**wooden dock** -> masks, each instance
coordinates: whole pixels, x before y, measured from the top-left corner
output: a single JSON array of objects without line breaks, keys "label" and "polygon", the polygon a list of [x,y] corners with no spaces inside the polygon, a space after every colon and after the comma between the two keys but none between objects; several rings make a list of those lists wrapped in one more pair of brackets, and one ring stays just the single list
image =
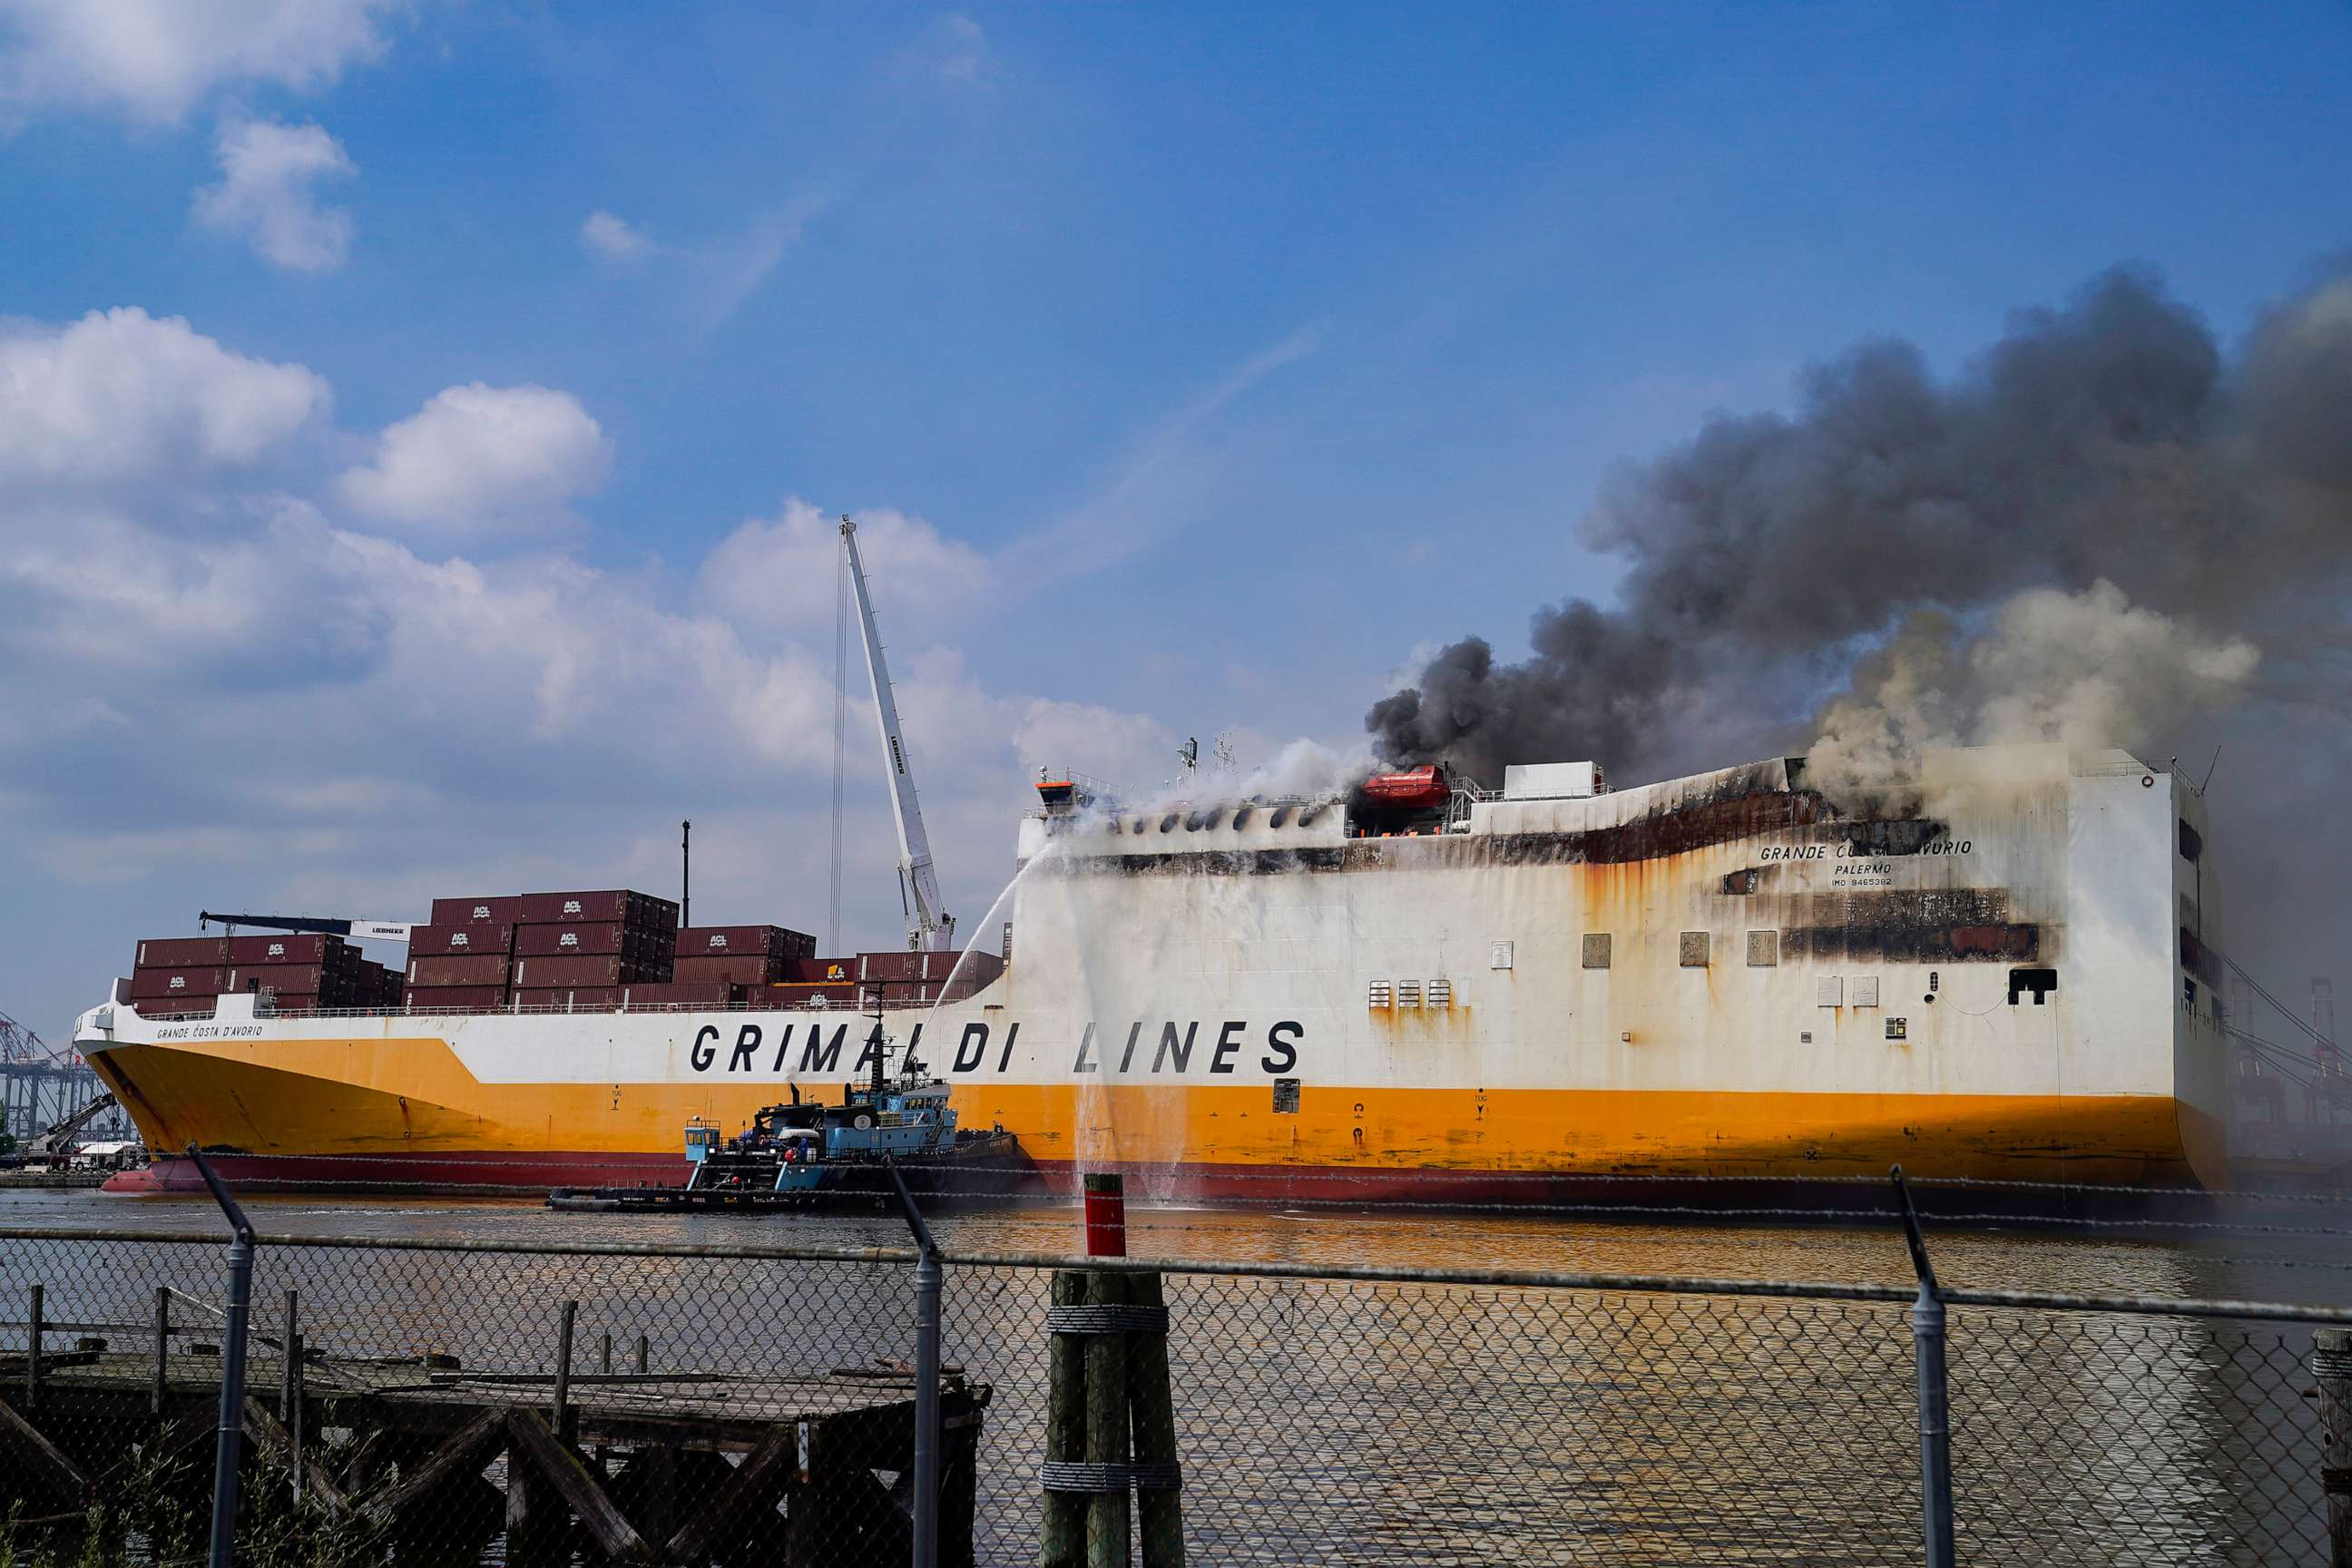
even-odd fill
[{"label": "wooden dock", "polygon": [[[641,1339],[635,1370],[612,1372],[609,1337],[594,1372],[525,1373],[467,1369],[447,1357],[320,1356],[297,1340],[292,1363],[273,1342],[251,1345],[244,1416],[248,1487],[290,1489],[337,1521],[382,1532],[388,1541],[446,1550],[504,1532],[509,1563],[609,1562],[650,1564],[898,1564],[908,1560],[913,1372],[897,1364],[769,1373],[648,1369]],[[23,1349],[0,1354],[0,1475],[29,1521],[75,1520],[127,1487],[131,1468],[165,1460],[200,1508],[207,1501],[220,1391],[218,1356],[87,1337],[30,1361]],[[941,1562],[971,1563],[978,1442],[991,1386],[942,1369]]]}]

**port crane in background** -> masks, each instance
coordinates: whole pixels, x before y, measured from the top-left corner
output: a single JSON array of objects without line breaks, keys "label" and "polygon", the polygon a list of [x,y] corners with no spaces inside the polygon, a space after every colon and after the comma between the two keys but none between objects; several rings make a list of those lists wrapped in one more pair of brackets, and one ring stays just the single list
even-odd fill
[{"label": "port crane in background", "polygon": [[839,525],[847,576],[853,590],[874,699],[900,846],[899,875],[909,950],[920,952],[952,950],[954,918],[945,912],[887,668],[852,520],[845,514]]},{"label": "port crane in background", "polygon": [[29,1143],[101,1100],[106,1102],[92,1116],[111,1114],[106,1130],[128,1137],[126,1119],[93,1070],[74,1052],[49,1047],[37,1033],[0,1013],[0,1091],[5,1091],[5,1131],[21,1143]]},{"label": "port crane in background", "polygon": [[52,1165],[71,1153],[81,1139],[82,1131],[105,1112],[114,1110],[118,1122],[121,1117],[115,1096],[110,1092],[102,1092],[25,1143],[18,1152],[26,1164]]},{"label": "port crane in background", "polygon": [[247,927],[290,931],[332,934],[350,938],[407,943],[415,922],[405,922],[327,917],[291,917],[239,913],[226,914],[200,910],[200,931],[217,922],[226,930]]}]

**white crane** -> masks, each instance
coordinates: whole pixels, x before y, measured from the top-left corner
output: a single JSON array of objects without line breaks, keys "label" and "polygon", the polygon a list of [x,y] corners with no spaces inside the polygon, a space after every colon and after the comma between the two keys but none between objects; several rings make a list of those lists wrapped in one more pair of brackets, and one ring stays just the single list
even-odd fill
[{"label": "white crane", "polygon": [[851,519],[845,514],[840,528],[848,576],[854,591],[900,843],[899,875],[907,912],[908,948],[919,952],[951,950],[954,921],[944,910],[904,742]]}]

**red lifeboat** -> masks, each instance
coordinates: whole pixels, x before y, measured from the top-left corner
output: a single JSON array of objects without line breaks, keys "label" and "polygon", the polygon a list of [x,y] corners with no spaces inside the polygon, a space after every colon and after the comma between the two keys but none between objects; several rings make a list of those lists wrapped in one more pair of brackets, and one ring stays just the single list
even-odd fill
[{"label": "red lifeboat", "polygon": [[1432,809],[1446,805],[1453,787],[1442,765],[1432,764],[1412,769],[1371,774],[1361,784],[1361,795],[1368,804],[1390,809]]}]

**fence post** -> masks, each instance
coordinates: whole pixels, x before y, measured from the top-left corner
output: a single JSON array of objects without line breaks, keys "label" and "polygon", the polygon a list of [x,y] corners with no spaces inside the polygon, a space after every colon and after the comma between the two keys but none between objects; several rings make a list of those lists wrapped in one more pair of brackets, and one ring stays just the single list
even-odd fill
[{"label": "fence post", "polygon": [[570,1393],[573,1342],[578,1303],[576,1300],[567,1300],[562,1303],[553,1390],[553,1430],[559,1438],[569,1441],[572,1432]]},{"label": "fence post", "polygon": [[185,1152],[195,1164],[233,1229],[228,1253],[229,1286],[224,1340],[209,1554],[210,1568],[232,1568],[238,1492],[238,1470],[246,1363],[247,1319],[254,1258],[254,1234],[247,1219],[197,1145],[191,1142]]},{"label": "fence post", "polygon": [[2322,1328],[2315,1330],[2309,1365],[2316,1383],[2322,1442],[2321,1479],[2326,1503],[2331,1568],[2352,1568],[2352,1330]]},{"label": "fence post", "polygon": [[887,1164],[907,1220],[918,1243],[919,1256],[915,1272],[917,1343],[912,1469],[912,1563],[915,1568],[934,1568],[938,1562],[938,1525],[940,1493],[940,1375],[943,1270],[939,1249],[893,1158]]},{"label": "fence post", "polygon": [[1953,1568],[1955,1543],[1949,1444],[1946,1342],[1946,1310],[1924,1241],[1924,1236],[1899,1164],[1890,1171],[1900,1205],[1908,1246],[1919,1287],[1911,1314],[1916,1362],[1925,1558],[1927,1568]]},{"label": "fence post", "polygon": [[155,1361],[151,1400],[152,1414],[160,1420],[165,1413],[167,1401],[168,1347],[170,1332],[170,1289],[166,1285],[155,1288],[154,1307],[154,1341]]},{"label": "fence post", "polygon": [[39,1283],[29,1287],[28,1336],[25,1382],[25,1395],[27,1411],[37,1409],[39,1402],[44,1330],[45,1287]]}]

